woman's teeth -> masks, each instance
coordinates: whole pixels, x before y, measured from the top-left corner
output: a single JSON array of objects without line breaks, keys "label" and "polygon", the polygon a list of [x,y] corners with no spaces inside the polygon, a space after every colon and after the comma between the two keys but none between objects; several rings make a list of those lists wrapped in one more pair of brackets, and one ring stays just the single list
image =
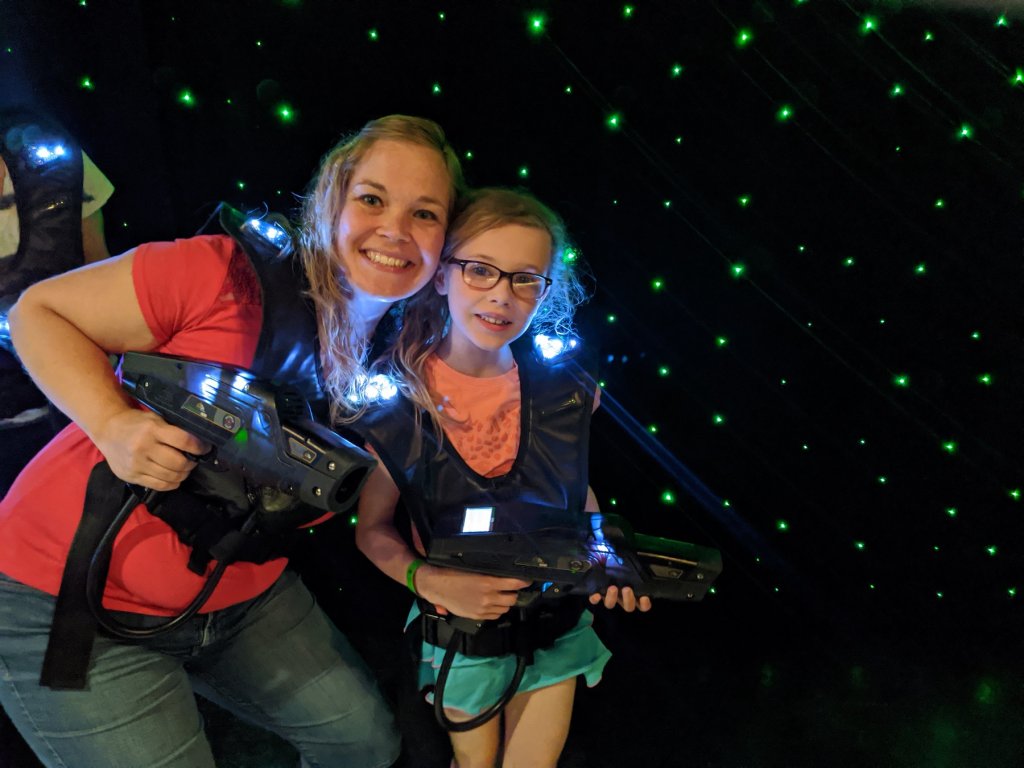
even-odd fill
[{"label": "woman's teeth", "polygon": [[364,253],[370,261],[386,266],[393,267],[406,267],[410,262],[390,256],[375,250],[366,250]]}]

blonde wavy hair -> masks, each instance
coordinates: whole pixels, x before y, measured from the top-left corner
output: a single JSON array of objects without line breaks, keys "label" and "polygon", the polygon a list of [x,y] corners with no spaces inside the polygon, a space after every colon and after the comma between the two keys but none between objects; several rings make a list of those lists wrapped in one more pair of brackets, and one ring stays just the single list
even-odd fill
[{"label": "blonde wavy hair", "polygon": [[351,322],[347,306],[354,293],[339,259],[338,227],[353,172],[375,142],[382,140],[401,141],[434,149],[442,155],[450,180],[449,217],[465,186],[461,164],[440,126],[429,119],[403,115],[390,115],[369,121],[359,132],[347,136],[325,154],[303,200],[299,226],[299,255],[309,283],[309,296],[315,305],[320,325],[320,351],[325,385],[330,399],[330,415],[332,423],[349,423],[360,415],[362,408],[353,409],[348,397],[355,383],[367,374],[367,357],[371,343]]},{"label": "blonde wavy hair", "polygon": [[[553,281],[530,326],[531,334],[568,335],[574,332],[573,317],[577,306],[587,299],[587,293],[581,278],[585,271],[577,252],[571,246],[564,223],[558,215],[526,190],[492,187],[474,190],[461,199],[455,217],[449,227],[441,257],[441,268],[448,264],[463,245],[485,231],[507,225],[517,225],[539,229],[548,233],[551,242],[550,265],[546,274]],[[389,354],[390,367],[398,376],[403,394],[417,405],[417,428],[420,423],[420,412],[427,411],[438,436],[444,424],[426,385],[425,368],[427,360],[437,349],[449,325],[448,299],[438,294],[433,281],[408,300],[403,317],[401,330]]]}]

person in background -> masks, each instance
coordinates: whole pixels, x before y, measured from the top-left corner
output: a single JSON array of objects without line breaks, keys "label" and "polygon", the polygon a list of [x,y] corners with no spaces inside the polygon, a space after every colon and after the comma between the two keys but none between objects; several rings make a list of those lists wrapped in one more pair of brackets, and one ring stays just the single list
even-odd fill
[{"label": "person in background", "polygon": [[45,398],[22,369],[11,349],[6,314],[20,293],[34,282],[82,265],[109,257],[104,235],[102,208],[115,190],[112,185],[68,132],[54,121],[25,109],[0,110],[0,393],[0,491],[1,499],[22,467],[55,435],[59,422],[50,411]]}]

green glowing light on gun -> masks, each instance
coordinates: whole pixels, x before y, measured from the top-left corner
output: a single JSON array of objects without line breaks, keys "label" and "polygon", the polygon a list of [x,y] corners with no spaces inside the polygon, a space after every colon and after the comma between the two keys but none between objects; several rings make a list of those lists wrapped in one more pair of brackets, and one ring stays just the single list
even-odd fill
[{"label": "green glowing light on gun", "polygon": [[249,438],[248,432],[246,428],[242,427],[239,431],[235,433],[233,438],[235,442],[243,444],[247,442]]}]

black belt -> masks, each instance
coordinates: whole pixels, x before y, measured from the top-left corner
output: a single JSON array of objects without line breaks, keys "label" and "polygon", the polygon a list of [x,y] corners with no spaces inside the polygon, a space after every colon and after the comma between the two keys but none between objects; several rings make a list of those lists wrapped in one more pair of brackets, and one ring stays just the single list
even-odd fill
[{"label": "black belt", "polygon": [[550,647],[577,624],[585,608],[584,600],[573,597],[550,599],[539,598],[529,609],[513,609],[499,619],[476,622],[478,629],[471,634],[450,623],[448,617],[438,615],[431,604],[421,599],[419,603],[422,612],[421,625],[424,641],[447,649],[454,639],[456,650],[466,656],[495,657],[510,654],[531,658],[534,651]]}]

